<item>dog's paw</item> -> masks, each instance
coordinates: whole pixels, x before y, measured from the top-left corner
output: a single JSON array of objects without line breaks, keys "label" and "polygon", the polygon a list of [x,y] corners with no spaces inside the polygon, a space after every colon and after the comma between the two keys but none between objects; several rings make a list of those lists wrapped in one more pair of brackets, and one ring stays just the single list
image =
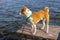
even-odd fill
[{"label": "dog's paw", "polygon": [[33,33],[34,36],[36,33]]},{"label": "dog's paw", "polygon": [[42,27],[41,29],[43,30],[45,28]]}]

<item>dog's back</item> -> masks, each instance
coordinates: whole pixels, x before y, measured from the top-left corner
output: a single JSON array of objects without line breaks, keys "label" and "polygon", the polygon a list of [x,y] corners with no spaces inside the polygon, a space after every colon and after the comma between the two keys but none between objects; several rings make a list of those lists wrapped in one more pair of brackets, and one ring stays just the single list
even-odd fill
[{"label": "dog's back", "polygon": [[44,17],[46,19],[46,23],[49,19],[49,8],[47,7],[43,8],[45,9],[35,12],[33,12],[32,15],[33,20],[36,24],[40,19],[41,21]]}]

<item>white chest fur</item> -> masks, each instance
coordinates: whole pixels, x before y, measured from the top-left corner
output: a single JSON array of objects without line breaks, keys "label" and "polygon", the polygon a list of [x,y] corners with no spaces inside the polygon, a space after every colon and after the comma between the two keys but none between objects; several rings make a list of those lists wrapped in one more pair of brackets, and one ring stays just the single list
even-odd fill
[{"label": "white chest fur", "polygon": [[26,17],[29,17],[32,13],[32,11],[27,8],[26,9],[26,14],[25,12]]}]

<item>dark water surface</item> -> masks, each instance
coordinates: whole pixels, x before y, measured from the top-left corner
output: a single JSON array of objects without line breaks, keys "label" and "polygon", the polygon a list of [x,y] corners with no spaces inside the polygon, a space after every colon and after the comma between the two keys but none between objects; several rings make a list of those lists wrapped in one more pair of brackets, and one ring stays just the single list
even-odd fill
[{"label": "dark water surface", "polygon": [[42,9],[47,6],[50,8],[50,18],[51,16],[50,24],[53,25],[60,25],[60,0],[0,0],[0,26],[4,26],[10,24],[15,21],[20,21],[24,18],[20,16],[19,13],[23,5],[26,5],[30,10],[34,12],[35,11],[41,10]]}]

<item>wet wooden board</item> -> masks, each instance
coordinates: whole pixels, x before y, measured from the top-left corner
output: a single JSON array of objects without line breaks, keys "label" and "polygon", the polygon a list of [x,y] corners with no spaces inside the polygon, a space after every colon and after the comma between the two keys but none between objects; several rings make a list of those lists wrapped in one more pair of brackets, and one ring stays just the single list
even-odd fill
[{"label": "wet wooden board", "polygon": [[[45,31],[39,30],[37,28],[37,31],[35,35],[32,35],[31,30],[31,28],[27,26],[24,27],[24,25],[22,30],[22,28],[17,31],[17,33],[21,33],[25,35],[29,35],[33,36],[42,37],[48,39],[52,39],[56,40],[59,32],[60,32],[60,27],[58,26],[50,26],[50,30],[49,33],[43,32]],[[40,25],[40,29],[41,27],[43,25]],[[44,30],[46,30],[45,28]],[[39,27],[38,26],[38,28],[39,28]]]}]

